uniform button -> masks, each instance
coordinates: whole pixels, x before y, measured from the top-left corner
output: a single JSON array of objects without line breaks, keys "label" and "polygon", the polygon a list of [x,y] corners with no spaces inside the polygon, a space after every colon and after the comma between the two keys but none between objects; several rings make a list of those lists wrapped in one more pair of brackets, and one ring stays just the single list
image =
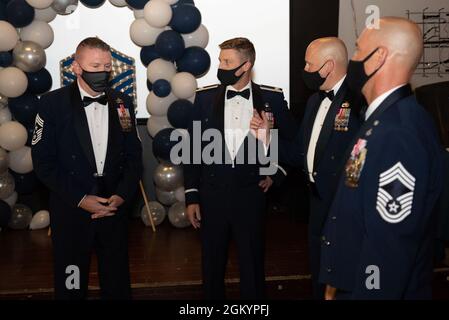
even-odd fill
[{"label": "uniform button", "polygon": [[326,241],[326,237],[324,236],[322,236],[321,239],[323,242]]},{"label": "uniform button", "polygon": [[72,172],[71,170],[70,175],[72,175],[73,177],[74,173],[73,170]]},{"label": "uniform button", "polygon": [[330,273],[332,272],[332,269],[331,268],[327,268],[327,272]]},{"label": "uniform button", "polygon": [[326,241],[328,242],[325,242],[326,246],[330,246],[331,242],[330,244],[330,241]]},{"label": "uniform button", "polygon": [[74,155],[70,156],[73,158],[71,159],[76,159],[76,156]]},{"label": "uniform button", "polygon": [[335,221],[337,218],[336,216],[332,216],[331,219]]},{"label": "uniform button", "polygon": [[331,160],[335,160],[335,156],[332,155],[331,158]]},{"label": "uniform button", "polygon": [[317,176],[317,172],[313,172],[313,176],[316,177]]}]

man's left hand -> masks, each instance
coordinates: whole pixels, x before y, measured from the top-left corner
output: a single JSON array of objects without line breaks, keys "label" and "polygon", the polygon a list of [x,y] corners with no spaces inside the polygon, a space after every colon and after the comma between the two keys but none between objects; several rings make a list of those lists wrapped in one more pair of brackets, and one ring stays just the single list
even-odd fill
[{"label": "man's left hand", "polygon": [[268,175],[265,179],[259,182],[259,187],[261,187],[262,188],[264,193],[268,192],[269,188],[272,186],[273,182],[273,181]]},{"label": "man's left hand", "polygon": [[[116,208],[120,207],[124,203],[124,199],[117,195],[112,195],[108,200],[108,206]],[[102,213],[98,212],[100,213],[96,213],[91,216],[92,219],[98,219],[114,215],[112,214]]]}]

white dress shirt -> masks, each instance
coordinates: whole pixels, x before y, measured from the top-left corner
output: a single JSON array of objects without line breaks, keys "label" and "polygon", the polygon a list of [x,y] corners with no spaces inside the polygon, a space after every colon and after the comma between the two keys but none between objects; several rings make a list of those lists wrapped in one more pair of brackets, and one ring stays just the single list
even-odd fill
[{"label": "white dress shirt", "polygon": [[[318,110],[314,123],[308,148],[307,155],[307,164],[309,171],[309,179],[311,182],[315,182],[313,175],[314,171],[314,166],[315,152],[318,140],[327,115],[332,102],[327,96],[321,103]],[[334,93],[334,96],[336,96],[342,85],[346,77],[345,74],[335,85],[332,89]]]},{"label": "white dress shirt", "polygon": [[390,95],[395,91],[400,88],[406,85],[407,84],[402,84],[384,93],[379,96],[374,100],[372,102],[367,109],[366,113],[365,114],[365,122],[372,114],[384,101]]},{"label": "white dress shirt", "polygon": [[[109,119],[108,104],[104,105],[97,102],[93,102],[88,106],[84,108],[86,115],[93,149],[96,163],[97,171],[98,174],[103,174],[104,167],[106,156],[108,141],[108,133]],[[79,84],[80,95],[82,100],[85,96],[95,98],[90,95],[84,90],[83,90]]]},{"label": "white dress shirt", "polygon": [[[241,90],[237,90],[231,86],[227,86],[225,96],[224,124],[225,142],[233,163],[239,150],[250,130],[250,123],[253,116],[253,102],[252,97],[251,82]],[[227,99],[227,93],[229,90],[242,92],[241,91],[248,89],[250,90],[250,96],[248,100],[240,96],[236,96],[231,99]]]}]

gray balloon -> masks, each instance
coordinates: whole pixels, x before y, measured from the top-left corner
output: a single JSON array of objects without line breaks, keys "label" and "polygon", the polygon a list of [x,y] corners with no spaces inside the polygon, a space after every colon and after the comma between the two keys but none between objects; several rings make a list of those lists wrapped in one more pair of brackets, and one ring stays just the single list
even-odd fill
[{"label": "gray balloon", "polygon": [[5,96],[0,93],[0,110],[4,108],[8,105],[8,97]]},{"label": "gray balloon", "polygon": [[168,216],[170,223],[177,228],[185,228],[191,225],[191,224],[185,212],[185,203],[183,202],[177,202],[169,209]]},{"label": "gray balloon", "polygon": [[20,69],[25,72],[35,72],[41,69],[45,66],[46,62],[46,55],[44,49],[38,44],[34,42],[30,41],[22,41],[17,44],[13,51],[13,60],[14,65]]},{"label": "gray balloon", "polygon": [[[154,202],[149,202],[149,210],[152,216],[155,227],[156,226],[162,223],[166,217],[166,213],[165,209],[160,203],[153,201]],[[141,210],[141,218],[143,222],[146,226],[151,226],[151,224],[146,206],[144,205],[142,209]]]},{"label": "gray balloon", "polygon": [[78,0],[54,0],[53,4],[51,6],[54,11],[61,15],[67,15],[73,13],[76,9],[78,5]]},{"label": "gray balloon", "polygon": [[153,176],[155,184],[159,188],[164,191],[173,191],[179,187],[183,185],[183,174],[182,167],[169,164],[165,164],[161,163],[156,168]]},{"label": "gray balloon", "polygon": [[6,199],[10,197],[13,193],[15,188],[15,181],[12,175],[8,172],[1,174],[0,177],[0,199]]},{"label": "gray balloon", "polygon": [[26,229],[29,225],[32,219],[32,212],[30,208],[24,205],[20,204],[16,204],[12,209],[12,215],[8,225],[11,229],[19,230],[22,229]]},{"label": "gray balloon", "polygon": [[175,191],[166,191],[162,190],[157,187],[156,188],[156,196],[157,200],[163,204],[163,205],[170,206],[177,202],[176,195]]},{"label": "gray balloon", "polygon": [[9,164],[9,159],[8,154],[4,149],[0,148],[0,175],[5,173],[7,171]]}]

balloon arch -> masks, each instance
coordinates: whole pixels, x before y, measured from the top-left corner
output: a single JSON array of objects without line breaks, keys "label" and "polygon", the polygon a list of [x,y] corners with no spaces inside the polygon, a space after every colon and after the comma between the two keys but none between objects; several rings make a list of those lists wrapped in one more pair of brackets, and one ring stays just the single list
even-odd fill
[{"label": "balloon arch", "polygon": [[[148,133],[153,137],[153,153],[161,162],[155,170],[154,177],[158,202],[149,202],[148,207],[154,224],[160,224],[167,215],[165,206],[169,207],[168,217],[172,225],[181,228],[189,225],[185,212],[182,168],[170,163],[168,156],[172,131],[187,128],[188,112],[192,107],[197,85],[197,79],[206,74],[210,67],[210,57],[205,49],[209,41],[209,32],[201,23],[202,17],[193,0],[109,0],[115,7],[127,7],[134,11],[135,18],[130,27],[130,37],[135,44],[141,47],[140,58],[147,71],[149,93],[146,104],[150,117],[147,124]],[[53,43],[54,33],[49,23],[58,15],[68,15],[74,12],[78,5],[78,0],[0,0],[0,98],[0,229],[8,226],[13,229],[41,229],[49,226],[49,212],[43,209],[34,214],[29,207],[16,203],[19,195],[30,195],[39,185],[33,170],[30,147],[39,96],[50,90],[52,86],[52,77],[45,67],[46,61],[45,50]],[[79,0],[84,5],[91,8],[100,8],[106,0]],[[141,218],[146,225],[150,225],[150,218],[143,207],[141,213]]]}]

